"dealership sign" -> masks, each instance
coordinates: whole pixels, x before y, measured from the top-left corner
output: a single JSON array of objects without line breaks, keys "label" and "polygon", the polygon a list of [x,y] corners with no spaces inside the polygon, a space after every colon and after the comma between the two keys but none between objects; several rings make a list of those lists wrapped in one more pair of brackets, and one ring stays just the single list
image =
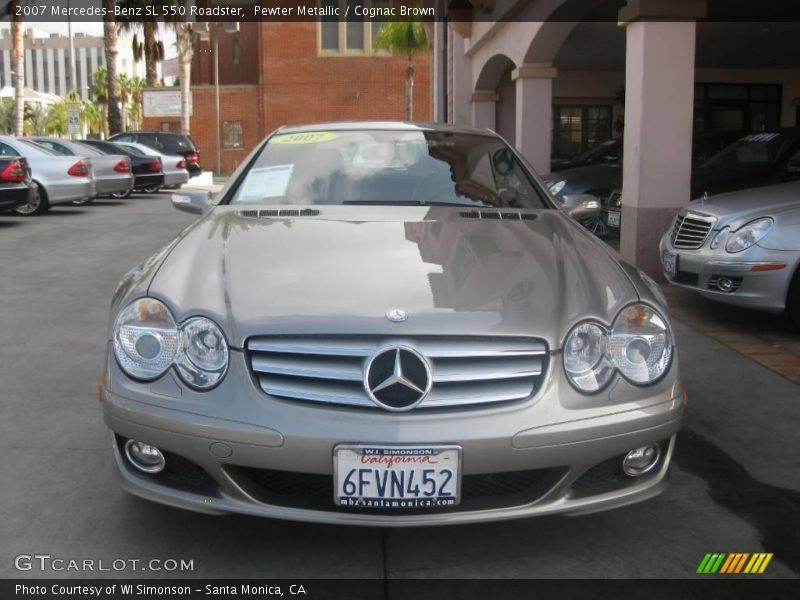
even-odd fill
[{"label": "dealership sign", "polygon": [[[173,90],[165,89],[163,90],[147,90],[143,92],[143,111],[144,117],[181,117],[181,94],[180,90]],[[191,91],[190,93],[190,116],[192,113]]]}]

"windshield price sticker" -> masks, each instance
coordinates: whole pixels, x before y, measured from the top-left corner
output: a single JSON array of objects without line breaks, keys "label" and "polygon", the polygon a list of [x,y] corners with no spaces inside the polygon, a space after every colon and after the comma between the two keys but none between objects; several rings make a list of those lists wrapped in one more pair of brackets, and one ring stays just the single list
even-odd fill
[{"label": "windshield price sticker", "polygon": [[285,134],[274,136],[270,141],[270,143],[279,144],[310,144],[330,141],[336,139],[336,135],[331,132],[308,132],[304,133]]}]

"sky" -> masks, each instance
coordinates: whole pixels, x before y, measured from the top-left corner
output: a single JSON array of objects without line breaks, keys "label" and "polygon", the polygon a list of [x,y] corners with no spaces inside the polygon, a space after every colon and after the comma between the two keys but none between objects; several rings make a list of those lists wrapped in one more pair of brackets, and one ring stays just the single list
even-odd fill
[{"label": "sky", "polygon": [[[61,33],[66,36],[68,28],[66,22],[29,22],[24,25],[47,33]],[[102,22],[73,22],[72,26],[73,34],[77,32],[83,32],[95,35],[102,35],[103,31],[103,26]],[[11,26],[9,22],[4,22],[0,25],[0,29],[7,29]]]}]

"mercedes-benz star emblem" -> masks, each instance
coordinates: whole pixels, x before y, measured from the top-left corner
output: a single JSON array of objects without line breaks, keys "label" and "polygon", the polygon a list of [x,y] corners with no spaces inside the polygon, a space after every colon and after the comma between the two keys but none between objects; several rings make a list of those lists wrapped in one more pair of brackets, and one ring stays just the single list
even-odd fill
[{"label": "mercedes-benz star emblem", "polygon": [[413,348],[405,346],[391,346],[378,349],[366,364],[364,376],[364,388],[369,398],[380,407],[390,411],[404,411],[412,409],[420,404],[428,394],[432,385],[431,366],[427,359]]},{"label": "mercedes-benz star emblem", "polygon": [[386,314],[387,319],[392,322],[403,322],[407,320],[409,316],[408,313],[400,309],[391,309]]}]

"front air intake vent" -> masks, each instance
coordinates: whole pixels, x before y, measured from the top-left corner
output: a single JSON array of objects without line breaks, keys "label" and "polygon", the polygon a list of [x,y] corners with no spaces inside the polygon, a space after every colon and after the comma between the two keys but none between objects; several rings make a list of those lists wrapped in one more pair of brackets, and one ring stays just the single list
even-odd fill
[{"label": "front air intake vent", "polygon": [[534,214],[515,211],[499,211],[477,210],[472,210],[468,211],[461,211],[459,214],[460,217],[465,219],[486,220],[534,220],[538,217]]},{"label": "front air intake vent", "polygon": [[312,217],[320,215],[320,211],[316,209],[262,209],[258,210],[254,209],[244,209],[237,212],[238,216],[250,218],[267,218],[290,217]]}]

